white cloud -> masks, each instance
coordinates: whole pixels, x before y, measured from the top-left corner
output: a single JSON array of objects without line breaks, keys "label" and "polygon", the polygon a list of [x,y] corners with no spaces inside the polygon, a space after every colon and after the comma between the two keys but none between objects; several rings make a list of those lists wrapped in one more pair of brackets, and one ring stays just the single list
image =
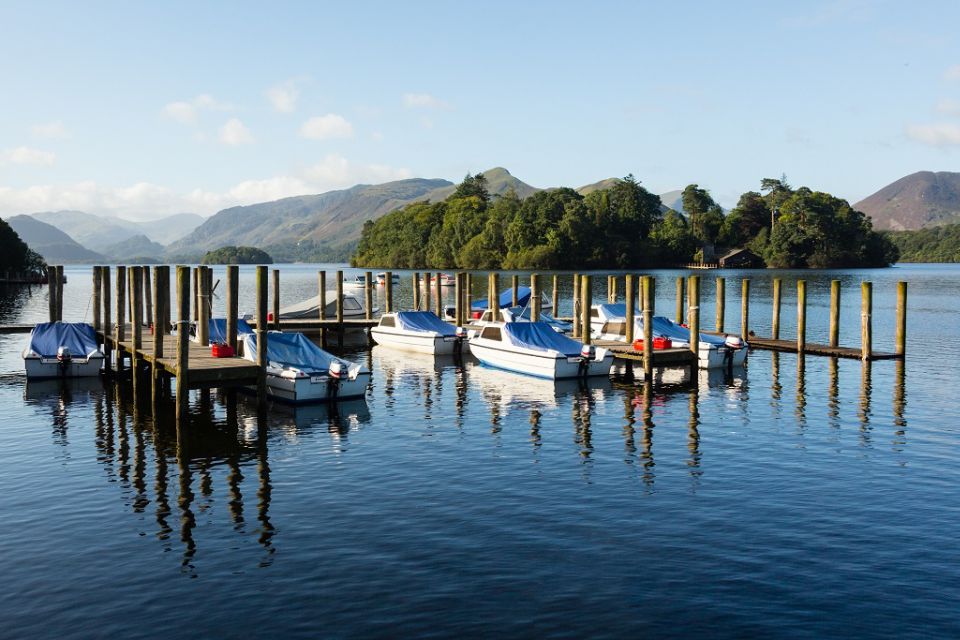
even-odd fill
[{"label": "white cloud", "polygon": [[330,154],[317,163],[292,174],[242,181],[222,191],[195,189],[182,193],[153,183],[142,182],[122,187],[113,187],[89,181],[66,185],[38,185],[21,189],[0,186],[0,216],[56,209],[73,209],[126,218],[148,220],[175,213],[191,211],[206,215],[231,206],[252,204],[296,195],[313,194],[351,186],[360,183],[376,183],[412,177],[411,170],[379,164],[354,163],[339,155]]},{"label": "white cloud", "polygon": [[289,81],[272,87],[266,91],[266,95],[275,110],[282,113],[291,113],[296,110],[297,102],[299,95],[299,90],[294,81]]},{"label": "white cloud", "polygon": [[32,127],[32,132],[34,136],[42,138],[55,139],[69,138],[69,134],[62,121],[57,120],[46,123],[37,124]]},{"label": "white cloud", "polygon": [[174,120],[183,124],[196,124],[201,111],[229,111],[235,109],[232,104],[218,101],[209,94],[201,94],[188,101],[179,101],[168,103],[162,110],[165,117]]},{"label": "white cloud", "polygon": [[230,118],[223,126],[220,130],[220,141],[225,144],[235,146],[252,143],[254,142],[254,138],[248,128],[237,118]]},{"label": "white cloud", "polygon": [[955,81],[960,80],[960,64],[949,67],[944,73],[944,77],[946,80]]},{"label": "white cloud", "polygon": [[908,137],[922,143],[933,146],[953,146],[960,145],[960,125],[953,123],[937,123],[926,125],[908,125],[906,130]]},{"label": "white cloud", "polygon": [[948,115],[960,116],[960,101],[949,99],[941,99],[936,106],[936,111]]},{"label": "white cloud", "polygon": [[44,151],[24,146],[20,146],[12,149],[7,149],[0,153],[0,164],[48,166],[52,166],[56,159],[56,153]]},{"label": "white cloud", "polygon": [[405,107],[410,108],[440,109],[445,110],[451,108],[448,103],[432,95],[424,93],[407,93],[403,95],[402,100]]},{"label": "white cloud", "polygon": [[301,126],[300,135],[305,138],[316,140],[321,140],[337,138],[350,138],[353,134],[353,127],[346,119],[339,115],[330,113],[325,115],[313,117],[309,119]]}]

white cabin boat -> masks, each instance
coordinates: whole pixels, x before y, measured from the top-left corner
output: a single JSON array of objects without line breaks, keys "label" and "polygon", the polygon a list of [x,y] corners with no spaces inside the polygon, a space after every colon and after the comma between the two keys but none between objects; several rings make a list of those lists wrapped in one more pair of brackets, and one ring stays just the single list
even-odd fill
[{"label": "white cabin boat", "polygon": [[[343,360],[323,350],[300,332],[286,333],[271,331],[266,333],[267,341],[267,392],[270,397],[294,403],[333,401],[340,399],[363,397],[372,375],[367,367]],[[257,353],[257,335],[248,334],[243,337],[245,359],[256,361]]]},{"label": "white cabin boat", "polygon": [[82,377],[99,376],[105,356],[100,349],[93,327],[85,323],[51,322],[37,324],[31,332],[29,345],[22,353],[27,379]]},{"label": "white cabin boat", "polygon": [[[518,307],[501,308],[495,311],[488,308],[472,322],[476,325],[482,325],[499,322],[531,322],[532,310],[528,307]],[[572,324],[555,318],[548,313],[541,311],[540,321],[548,324],[558,333],[569,334],[572,330]],[[451,307],[449,311],[451,320],[456,311]]]},{"label": "white cabin boat", "polygon": [[613,354],[605,349],[582,344],[557,332],[548,324],[541,322],[514,322],[510,323],[491,323],[474,332],[469,339],[470,349],[474,356],[486,365],[543,378],[556,379],[583,377],[609,374],[613,360]]},{"label": "white cabin boat", "polygon": [[381,346],[435,355],[449,355],[461,350],[465,336],[455,327],[437,317],[434,313],[427,311],[401,311],[384,314],[380,319],[379,324],[371,329],[371,337]]},{"label": "white cabin boat", "polygon": [[[280,308],[280,320],[311,319],[311,320],[319,319],[320,295],[312,297],[295,304]],[[367,315],[362,298],[348,292],[343,292],[343,313],[344,319],[363,319]],[[326,295],[325,318],[330,319],[336,319],[336,301],[337,295],[335,290],[331,291],[327,290]],[[254,319],[254,313],[244,313],[241,318],[247,321]],[[271,311],[268,315],[268,321],[273,322],[273,315]],[[376,307],[371,311],[374,315],[380,312]]]},{"label": "white cabin boat", "polygon": [[[384,286],[386,281],[386,272],[380,272],[375,275],[377,285]],[[392,273],[392,280],[393,284],[400,284],[400,278],[399,274]]]}]

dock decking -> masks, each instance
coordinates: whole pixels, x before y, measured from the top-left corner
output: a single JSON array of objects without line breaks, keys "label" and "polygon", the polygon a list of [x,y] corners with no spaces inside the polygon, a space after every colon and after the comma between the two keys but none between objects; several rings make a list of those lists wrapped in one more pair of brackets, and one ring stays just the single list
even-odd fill
[{"label": "dock decking", "polygon": [[[861,348],[843,347],[839,346],[835,347],[827,345],[808,343],[804,345],[803,353],[809,355],[833,357],[862,360],[863,354]],[[762,350],[786,353],[798,353],[798,346],[796,340],[777,340],[754,336],[749,336],[748,341],[750,349]],[[867,360],[891,360],[904,358],[904,354],[872,351]]]}]

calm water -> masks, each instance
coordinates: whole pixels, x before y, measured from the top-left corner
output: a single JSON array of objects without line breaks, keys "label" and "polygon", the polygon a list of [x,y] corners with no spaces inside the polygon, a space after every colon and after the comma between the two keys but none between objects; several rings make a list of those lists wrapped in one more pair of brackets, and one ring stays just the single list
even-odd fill
[{"label": "calm water", "polygon": [[[843,343],[859,341],[859,281],[874,281],[875,348],[892,347],[895,281],[910,281],[908,360],[904,367],[755,352],[734,379],[701,375],[697,389],[663,392],[603,381],[555,385],[477,366],[351,346],[346,355],[368,361],[375,375],[365,401],[293,411],[275,406],[261,424],[247,395],[192,392],[192,428],[178,439],[165,405],[157,417],[122,384],[95,381],[78,385],[25,384],[19,354],[26,336],[0,336],[0,555],[5,561],[0,597],[0,637],[317,637],[411,635],[809,637],[957,637],[960,633],[960,483],[958,416],[960,269],[950,266],[914,266],[874,272],[809,272],[809,341],[825,341],[830,278],[844,280]],[[45,291],[0,296],[0,323],[42,320],[47,312]],[[68,267],[64,318],[89,318],[89,269]],[[289,303],[315,293],[317,266],[282,266],[283,300]],[[771,272],[753,272],[752,327],[768,335]],[[727,329],[739,327],[739,273],[727,272]],[[658,272],[658,307],[672,315],[675,272]],[[705,272],[703,323],[713,328],[713,275]],[[790,286],[784,298],[784,335],[793,335],[794,297]],[[240,305],[252,310],[252,271],[243,270]],[[569,278],[563,278],[564,313],[569,311]]]}]

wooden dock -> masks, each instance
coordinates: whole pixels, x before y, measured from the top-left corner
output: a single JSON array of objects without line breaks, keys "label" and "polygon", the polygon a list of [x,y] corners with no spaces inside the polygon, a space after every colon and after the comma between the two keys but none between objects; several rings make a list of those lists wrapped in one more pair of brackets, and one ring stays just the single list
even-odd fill
[{"label": "wooden dock", "polygon": [[33,324],[8,324],[4,325],[0,325],[0,334],[17,334],[30,333],[33,329],[35,325]]},{"label": "wooden dock", "polygon": [[[867,358],[863,358],[862,349],[857,348],[806,343],[803,348],[803,353],[807,355],[834,357],[861,360],[886,360],[903,359],[905,354],[872,351]],[[799,353],[797,340],[778,340],[753,336],[749,336],[748,341],[750,349],[754,349],[787,353]]]}]

